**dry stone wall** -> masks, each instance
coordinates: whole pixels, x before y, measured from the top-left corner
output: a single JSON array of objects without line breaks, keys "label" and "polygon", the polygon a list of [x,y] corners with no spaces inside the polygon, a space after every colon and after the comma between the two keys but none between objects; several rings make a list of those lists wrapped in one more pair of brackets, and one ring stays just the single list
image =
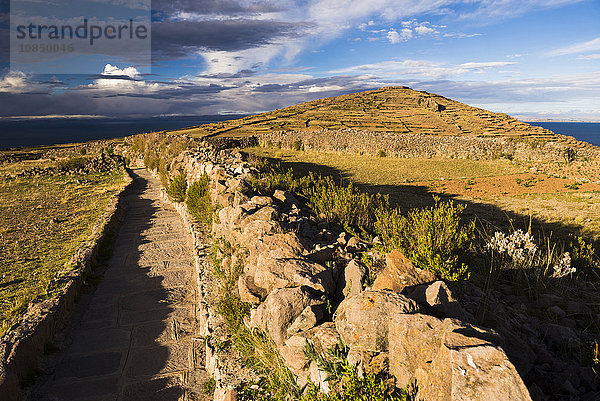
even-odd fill
[{"label": "dry stone wall", "polygon": [[[240,251],[222,261],[224,265],[243,261],[243,270],[236,285],[240,299],[253,305],[245,324],[261,329],[269,335],[301,387],[310,380],[327,392],[328,383],[315,364],[306,360],[303,351],[306,340],[311,341],[320,352],[338,343],[340,336],[349,347],[348,359],[363,371],[375,371],[387,365],[401,387],[416,379],[419,398],[434,400],[526,400],[531,398],[520,376],[502,348],[503,340],[496,332],[469,323],[472,317],[460,307],[445,284],[424,273],[415,275],[416,268],[396,254],[387,255],[386,280],[381,279],[375,288],[362,288],[366,270],[357,256],[369,246],[344,232],[335,232],[326,224],[313,219],[309,210],[290,193],[278,190],[271,196],[260,196],[252,191],[247,181],[254,168],[243,160],[239,151],[218,151],[207,145],[185,155],[184,163],[189,184],[206,174],[210,177],[210,194],[214,205],[219,205],[218,219],[210,229],[214,239],[223,238]],[[223,335],[212,301],[210,267],[206,263],[206,236],[190,221],[184,208],[178,207],[195,237],[201,298],[199,306],[204,328],[202,335],[214,338]],[[252,377],[252,373],[231,363],[211,342],[207,341],[206,357],[207,368],[217,382],[216,400],[231,398],[239,381]]]},{"label": "dry stone wall", "polygon": [[300,145],[307,149],[334,152],[348,152],[360,154],[377,155],[381,149],[389,156],[400,157],[448,157],[466,159],[497,159],[503,157],[517,160],[560,161],[570,160],[574,158],[591,158],[600,156],[600,149],[566,136],[556,135],[557,142],[545,142],[525,137],[510,138],[502,137],[452,136],[413,134],[398,134],[391,132],[360,131],[349,129],[345,130],[285,131],[270,132],[259,136],[259,143],[264,146],[281,146],[287,148],[293,148],[295,144]]}]

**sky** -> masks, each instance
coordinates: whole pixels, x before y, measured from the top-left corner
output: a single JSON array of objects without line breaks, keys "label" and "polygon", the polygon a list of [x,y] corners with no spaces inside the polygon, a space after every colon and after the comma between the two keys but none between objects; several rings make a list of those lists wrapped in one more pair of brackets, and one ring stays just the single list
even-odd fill
[{"label": "sky", "polygon": [[116,55],[97,47],[94,54],[72,54],[57,63],[53,60],[37,61],[15,62],[10,25],[28,6],[51,5],[71,0],[0,0],[0,118],[24,118],[105,117],[125,119],[185,115],[247,114],[273,110],[309,100],[389,86],[400,85],[431,92],[475,106],[511,115],[526,121],[537,119],[571,119],[600,122],[600,1],[592,0],[153,0],[102,0],[84,0],[95,6],[86,10],[63,6],[73,20],[110,18],[115,21],[123,9],[136,9],[139,24],[146,16],[151,22],[145,44],[136,49],[124,48]]}]

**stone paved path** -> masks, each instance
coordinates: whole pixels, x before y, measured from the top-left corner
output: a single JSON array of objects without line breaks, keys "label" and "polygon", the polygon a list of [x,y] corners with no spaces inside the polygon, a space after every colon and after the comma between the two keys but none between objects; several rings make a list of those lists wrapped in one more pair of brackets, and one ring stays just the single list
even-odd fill
[{"label": "stone paved path", "polygon": [[81,306],[60,350],[30,394],[29,400],[57,401],[68,400],[96,401],[159,400],[163,401],[209,399],[202,392],[202,384],[208,379],[203,367],[203,339],[196,337],[196,301],[197,293],[191,243],[178,214],[160,199],[160,184],[144,170],[136,170],[132,189],[126,197],[124,218],[117,234],[112,257],[103,277],[85,306]]}]

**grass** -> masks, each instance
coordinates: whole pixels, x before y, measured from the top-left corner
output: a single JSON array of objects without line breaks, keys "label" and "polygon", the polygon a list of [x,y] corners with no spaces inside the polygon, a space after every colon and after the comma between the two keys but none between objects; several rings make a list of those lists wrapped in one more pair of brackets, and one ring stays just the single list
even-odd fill
[{"label": "grass", "polygon": [[271,400],[284,400],[289,396],[297,397],[299,393],[294,377],[285,364],[274,343],[265,333],[257,329],[248,328],[244,323],[244,319],[250,311],[250,305],[241,302],[237,294],[237,281],[242,271],[242,259],[238,259],[238,263],[230,264],[223,263],[224,258],[231,257],[236,250],[227,242],[221,239],[216,239],[213,244],[212,254],[214,283],[216,291],[216,311],[220,315],[231,338],[234,347],[243,360],[244,365],[250,368],[265,379],[264,385],[268,390]]},{"label": "grass", "polygon": [[45,295],[48,284],[65,266],[82,241],[88,238],[91,233],[93,225],[105,210],[111,197],[123,187],[124,181],[121,171],[114,171],[109,173],[85,175],[79,174],[68,176],[45,176],[4,180],[0,182],[0,259],[0,333],[4,333],[19,317],[25,310],[28,303],[38,295]]},{"label": "grass", "polygon": [[345,176],[351,178],[353,182],[360,184],[385,185],[400,185],[407,182],[458,179],[467,177],[471,179],[481,177],[511,174],[522,172],[524,168],[504,160],[486,161],[481,161],[462,159],[432,158],[413,158],[405,159],[344,153],[334,153],[314,151],[296,151],[292,150],[258,147],[244,149],[248,152],[257,156],[280,159],[286,162],[297,163],[307,163],[334,168]]},{"label": "grass", "polygon": [[214,212],[209,193],[209,178],[205,173],[199,180],[193,183],[187,190],[186,199],[186,203],[188,210],[193,217],[199,221],[203,222],[206,226],[211,227]]}]

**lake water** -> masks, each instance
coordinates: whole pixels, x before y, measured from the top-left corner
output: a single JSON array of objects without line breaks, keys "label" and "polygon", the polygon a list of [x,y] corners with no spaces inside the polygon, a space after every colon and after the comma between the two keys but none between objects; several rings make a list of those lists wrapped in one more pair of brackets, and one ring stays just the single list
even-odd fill
[{"label": "lake water", "polygon": [[528,122],[529,124],[539,126],[552,131],[556,133],[571,136],[579,140],[587,142],[600,147],[600,123],[565,122]]},{"label": "lake water", "polygon": [[[88,119],[68,119],[26,120],[20,121],[0,120],[0,149],[22,146],[31,146],[55,144],[114,138],[138,133],[176,129],[242,117],[237,115],[230,115],[226,116],[172,117],[151,118],[138,120]],[[540,126],[560,134],[568,135],[595,145],[600,146],[600,123],[558,122],[533,122],[529,124]]]},{"label": "lake water", "polygon": [[146,132],[177,129],[243,117],[242,115],[186,117],[164,117],[133,120],[97,119],[54,119],[32,120],[0,120],[0,149],[23,146],[32,146],[57,144],[116,138]]}]

